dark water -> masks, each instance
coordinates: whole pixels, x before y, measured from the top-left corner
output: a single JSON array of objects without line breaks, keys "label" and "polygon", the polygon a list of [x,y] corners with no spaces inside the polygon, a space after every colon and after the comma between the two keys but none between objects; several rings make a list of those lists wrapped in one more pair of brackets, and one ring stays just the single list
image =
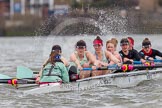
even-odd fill
[{"label": "dark water", "polygon": [[[104,108],[138,108],[136,107],[145,108],[160,108],[162,105],[162,86],[161,79],[157,81],[146,81],[135,87],[123,89],[116,87],[111,86],[105,87],[99,87],[92,90],[79,92],[77,91],[73,92],[59,93],[52,93],[37,95],[31,95],[25,96],[20,92],[24,90],[18,90],[11,86],[5,85],[0,85],[0,107],[13,108],[33,108],[37,107],[42,108],[51,108],[55,107],[68,108],[74,107],[83,108],[97,107]],[[56,44],[60,44],[62,46],[63,54],[68,60],[70,54],[74,51],[74,46],[77,40],[84,39],[87,43],[87,49],[93,52],[92,42],[95,37],[90,36],[64,37],[49,36],[44,38],[36,37],[31,38],[24,37],[0,38],[0,50],[1,54],[0,65],[0,70],[1,74],[6,74],[10,76],[16,76],[16,67],[21,65],[28,67],[32,69],[39,69],[44,61],[48,56],[50,52],[52,45]],[[161,50],[162,46],[162,40],[161,36],[141,36],[133,35],[135,40],[135,48],[140,50],[142,41],[145,37],[149,37],[152,42],[152,47]],[[105,42],[109,39],[115,36],[104,36],[102,38]],[[119,40],[123,37],[121,36],[117,36],[115,37]],[[120,50],[120,46],[118,46],[118,50]]]}]

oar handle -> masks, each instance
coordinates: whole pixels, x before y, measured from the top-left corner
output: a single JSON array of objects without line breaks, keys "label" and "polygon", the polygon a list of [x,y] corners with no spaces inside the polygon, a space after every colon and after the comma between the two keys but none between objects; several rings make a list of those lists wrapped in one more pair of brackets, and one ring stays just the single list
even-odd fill
[{"label": "oar handle", "polygon": [[133,61],[133,64],[142,64],[142,62],[140,61]]},{"label": "oar handle", "polygon": [[[96,70],[108,70],[108,67],[98,67],[100,68],[96,68]],[[83,71],[90,71],[95,69],[89,68],[83,68]]]},{"label": "oar handle", "polygon": [[[97,70],[118,70],[122,72],[122,71],[126,72],[124,71],[131,71],[135,69],[140,69],[153,68],[157,68],[162,67],[162,64],[156,64],[156,65],[153,63],[149,63],[151,64],[146,64],[136,65],[132,65],[124,64],[120,67],[118,66],[114,67],[116,66],[112,67],[114,66],[101,67],[96,69]],[[91,68],[83,68],[83,70],[94,70]]]},{"label": "oar handle", "polygon": [[126,71],[131,71],[135,69],[142,69],[153,68],[157,68],[162,67],[162,64],[157,64],[151,63],[153,64],[145,65],[147,64],[137,65],[131,65],[125,64],[121,66],[121,70],[125,72]]},{"label": "oar handle", "polygon": [[[162,60],[158,59],[154,59],[153,61],[147,61],[150,62],[162,62]],[[142,62],[140,61],[133,61],[133,64],[142,64]]]},{"label": "oar handle", "polygon": [[[114,65],[105,66],[101,67],[99,67],[95,70],[115,70],[121,68],[117,66],[119,65],[114,64]],[[83,68],[84,71],[90,71],[94,69],[91,68]]]},{"label": "oar handle", "polygon": [[82,70],[85,71],[89,71],[94,69],[91,68],[83,68]]},{"label": "oar handle", "polygon": [[36,83],[35,80],[16,80],[12,81],[14,80],[10,80],[9,79],[8,84],[14,84],[12,85],[17,84],[32,84]]},{"label": "oar handle", "polygon": [[154,62],[162,62],[162,60],[158,59],[154,59]]},{"label": "oar handle", "polygon": [[[140,61],[133,61],[133,64],[144,64]],[[158,61],[153,60],[155,61],[146,61],[146,63],[156,62]]]}]

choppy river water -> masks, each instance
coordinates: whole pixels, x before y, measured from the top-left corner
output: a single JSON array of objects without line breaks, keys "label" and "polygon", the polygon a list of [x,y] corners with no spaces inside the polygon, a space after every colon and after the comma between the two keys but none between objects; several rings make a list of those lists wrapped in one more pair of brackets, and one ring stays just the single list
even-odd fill
[{"label": "choppy river water", "polygon": [[[156,81],[146,81],[135,87],[122,89],[117,87],[110,86],[106,87],[99,87],[92,90],[85,91],[79,92],[52,93],[39,95],[32,95],[24,96],[21,94],[21,90],[13,89],[15,88],[5,85],[0,85],[0,107],[13,108],[33,108],[37,107],[42,108],[51,108],[55,107],[64,108],[72,108],[70,107],[79,108],[89,108],[91,107],[110,108],[160,108],[162,105],[162,80]],[[10,76],[15,76],[16,72],[16,67],[21,65],[28,67],[32,69],[39,69],[44,61],[48,56],[50,52],[52,45],[56,44],[60,44],[62,46],[63,54],[67,59],[69,56],[75,49],[74,45],[78,40],[83,39],[87,42],[87,49],[93,52],[92,40],[96,37],[90,36],[69,36],[65,37],[51,36],[46,37],[1,37],[0,40],[0,74],[6,74]],[[140,51],[142,41],[145,37],[149,37],[152,42],[152,47],[161,50],[162,48],[162,36],[158,35],[132,35],[135,40],[135,48]],[[127,36],[103,36],[104,44],[109,38],[116,37],[119,42],[121,38]],[[120,50],[120,46],[118,44],[118,50]]]}]

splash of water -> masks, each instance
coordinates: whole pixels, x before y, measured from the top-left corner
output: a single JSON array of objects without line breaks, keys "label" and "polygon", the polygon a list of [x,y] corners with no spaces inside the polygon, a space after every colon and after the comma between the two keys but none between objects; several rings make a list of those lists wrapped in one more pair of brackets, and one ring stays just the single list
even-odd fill
[{"label": "splash of water", "polygon": [[126,18],[122,18],[119,14],[119,10],[113,11],[104,11],[102,10],[98,12],[99,16],[99,17],[97,21],[95,26],[99,27],[101,31],[101,33],[100,34],[105,36],[106,35],[122,34],[126,34],[128,33],[127,28],[127,20]]},{"label": "splash of water", "polygon": [[[66,17],[64,16],[60,18],[61,17],[52,16],[46,20],[40,28],[36,31],[35,44],[35,49],[37,49],[37,46],[41,46],[43,53],[41,54],[33,54],[33,60],[39,56],[46,57],[48,57],[51,47],[55,44],[59,44],[62,45],[63,48],[71,48],[71,46],[76,46],[71,44],[73,44],[74,43],[67,42],[66,38],[64,38],[60,40],[57,39],[61,39],[56,36],[57,35],[59,35],[59,33],[63,33],[64,31],[64,35],[68,36],[65,34],[69,32],[72,33],[67,35],[71,36],[75,34],[79,34],[81,37],[84,33],[84,40],[87,40],[89,35],[91,35],[90,33],[92,33],[92,35],[96,34],[96,35],[99,34],[99,35],[113,37],[113,34],[123,34],[128,33],[126,28],[127,20],[126,18],[122,18],[119,14],[119,11],[115,10],[116,11],[109,11],[99,10],[95,16],[95,17],[88,16],[83,17],[79,16],[72,17],[74,16],[68,16]],[[41,36],[43,34],[48,36],[44,37],[43,42]],[[77,29],[77,26],[81,27],[83,31],[80,31],[78,27]],[[100,30],[93,29],[89,29],[92,28],[97,28]],[[72,31],[74,28],[76,33],[72,32]],[[63,29],[67,27],[69,27],[69,29]],[[70,25],[76,25],[73,27]],[[66,44],[66,45],[62,43],[65,42]],[[82,25],[78,25],[81,23],[82,23]],[[73,28],[71,30],[70,26],[71,27]],[[55,34],[56,32],[57,29],[57,34]],[[75,39],[77,41],[78,39],[79,38]],[[74,49],[70,51],[72,52]],[[87,33],[88,35],[88,36],[86,35]],[[74,37],[71,38],[74,39]],[[49,34],[51,35],[46,35]]]}]

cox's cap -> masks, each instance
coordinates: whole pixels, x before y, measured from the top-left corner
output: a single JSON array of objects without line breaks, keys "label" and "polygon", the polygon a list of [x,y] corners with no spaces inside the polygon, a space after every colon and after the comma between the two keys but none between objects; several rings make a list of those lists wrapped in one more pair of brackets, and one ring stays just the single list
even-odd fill
[{"label": "cox's cap", "polygon": [[61,47],[59,45],[55,45],[52,47],[52,51],[59,50],[61,51]]}]

